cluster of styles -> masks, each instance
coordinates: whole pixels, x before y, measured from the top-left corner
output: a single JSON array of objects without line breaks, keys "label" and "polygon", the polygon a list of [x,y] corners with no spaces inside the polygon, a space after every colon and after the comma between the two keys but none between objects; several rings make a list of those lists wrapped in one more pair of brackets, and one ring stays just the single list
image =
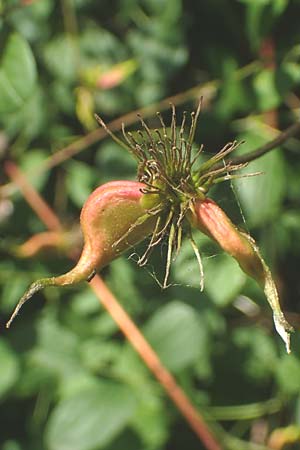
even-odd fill
[{"label": "cluster of styles", "polygon": [[21,307],[33,294],[47,286],[60,286],[71,285],[85,280],[90,281],[96,273],[127,249],[147,238],[149,242],[145,253],[138,261],[139,266],[146,264],[151,251],[164,240],[167,240],[166,268],[163,287],[167,286],[171,262],[179,252],[183,235],[187,235],[199,264],[201,291],[203,287],[203,272],[201,257],[192,235],[192,229],[196,228],[216,242],[222,249],[236,259],[242,270],[261,286],[273,311],[274,322],[276,329],[284,341],[288,352],[290,352],[290,333],[293,329],[286,320],[280,307],[277,290],[269,269],[262,257],[256,244],[250,236],[236,227],[221,208],[206,195],[210,187],[217,183],[237,177],[235,172],[246,165],[228,162],[228,156],[237,146],[236,142],[228,144],[212,157],[199,165],[199,156],[202,151],[202,145],[195,153],[192,147],[201,103],[200,101],[197,110],[191,113],[189,118],[185,112],[180,123],[177,127],[175,109],[173,105],[171,126],[167,128],[160,114],[157,113],[160,124],[160,129],[150,130],[145,122],[140,118],[142,129],[134,134],[123,129],[124,140],[119,139],[106,126],[102,119],[96,116],[97,120],[114,140],[131,152],[138,164],[138,181],[116,181],[107,183],[97,188],[89,197],[83,207],[80,218],[84,244],[81,256],[76,266],[66,274],[56,277],[44,278],[33,283],[21,299],[7,325],[8,328]]}]

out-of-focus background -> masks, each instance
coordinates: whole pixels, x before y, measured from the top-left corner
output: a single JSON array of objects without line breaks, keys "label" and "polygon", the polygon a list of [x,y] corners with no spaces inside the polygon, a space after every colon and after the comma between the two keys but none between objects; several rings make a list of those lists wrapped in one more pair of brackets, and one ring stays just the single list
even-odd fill
[{"label": "out-of-focus background", "polygon": [[[158,126],[154,111],[161,110],[167,123],[171,117],[166,97],[172,96],[179,116],[186,110],[193,110],[201,94],[204,102],[195,141],[204,144],[205,155],[211,155],[232,139],[246,141],[236,152],[253,150],[299,119],[300,101],[300,0],[213,0],[201,1],[161,0],[1,0],[0,5],[0,285],[0,446],[1,450],[199,450],[202,445],[160,386],[125,339],[86,284],[67,289],[47,289],[27,304],[9,331],[3,327],[17,301],[33,279],[66,272],[72,266],[67,254],[78,255],[81,243],[77,229],[81,205],[95,187],[110,180],[135,179],[136,165],[131,156],[102,132],[92,116],[96,112],[108,122],[126,115],[112,126],[119,130],[122,119],[130,130],[137,127],[136,110],[140,110],[151,126]],[[136,267],[136,256],[123,255],[104,270],[103,277],[121,303],[141,329],[163,362],[208,421],[227,450],[300,449],[300,336],[297,331],[292,338],[292,354],[287,356],[282,342],[274,330],[271,311],[260,289],[242,273],[237,264],[199,233],[195,238],[204,260],[205,290],[200,294],[197,264],[189,246],[185,244],[171,271],[171,287],[162,291],[157,281],[162,279],[165,263],[165,245],[156,251],[145,268]],[[300,145],[298,136],[249,165],[248,172],[263,171],[261,176],[223,183],[211,195],[228,213],[234,222],[254,236],[273,272],[287,316],[297,330],[300,323]],[[45,226],[35,215],[9,175],[11,167],[6,162],[12,160],[60,217],[65,231],[45,236],[54,247],[40,252]],[[139,255],[143,252],[143,245],[133,250]]]}]

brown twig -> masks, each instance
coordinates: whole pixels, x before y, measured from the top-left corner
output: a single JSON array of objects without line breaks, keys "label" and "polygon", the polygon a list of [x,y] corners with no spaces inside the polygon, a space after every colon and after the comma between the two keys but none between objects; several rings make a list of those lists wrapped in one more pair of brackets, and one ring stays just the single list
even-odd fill
[{"label": "brown twig", "polygon": [[[170,108],[170,103],[173,103],[175,106],[184,102],[202,95],[206,96],[206,102],[208,102],[211,96],[215,91],[217,84],[216,80],[201,86],[197,86],[182,93],[171,96],[159,102],[131,112],[111,121],[107,126],[111,131],[115,132],[120,130],[123,122],[127,126],[132,125],[139,121],[138,114],[139,114],[145,118],[151,117],[157,110],[163,111]],[[38,169],[38,173],[48,170],[58,165],[77,154],[86,148],[107,137],[107,132],[102,128],[97,128],[78,140],[58,151],[47,159]]]},{"label": "brown twig", "polygon": [[253,151],[249,152],[245,154],[232,159],[231,162],[233,164],[243,164],[254,160],[260,157],[279,146],[289,139],[295,135],[300,132],[300,121],[295,123],[279,134],[276,138]]},{"label": "brown twig", "polygon": [[19,169],[13,162],[7,161],[4,165],[7,174],[16,184],[20,189],[24,197],[34,211],[40,219],[46,226],[49,230],[56,231],[61,231],[62,227],[59,220],[53,211],[41,197],[33,187],[28,181]]},{"label": "brown twig", "polygon": [[[233,164],[239,164],[248,163],[264,155],[282,144],[287,140],[300,132],[300,121],[295,123],[279,134],[276,138],[253,151],[235,158],[232,161]],[[263,67],[267,70],[272,71],[276,70],[276,60],[274,40],[270,37],[263,40],[260,50],[260,56],[262,60]],[[264,112],[264,122],[270,127],[276,129],[278,125],[278,110],[276,109]]]},{"label": "brown twig", "polygon": [[[123,123],[127,126],[132,125],[139,121],[138,114],[144,118],[149,118],[158,111],[163,111],[169,109],[171,103],[176,106],[193,99],[198,99],[203,96],[202,110],[207,105],[221,84],[221,80],[214,80],[196,86],[178,94],[173,95],[153,104],[131,112],[124,115],[112,121],[107,125],[110,130],[115,132],[121,129]],[[84,149],[106,137],[107,133],[101,128],[90,132],[85,136],[72,143],[54,154],[50,157],[40,166],[39,171],[45,171],[58,165],[77,154]],[[242,79],[247,77],[257,71],[260,65],[255,61],[237,70],[235,75],[236,79]]]},{"label": "brown twig", "polygon": [[[132,320],[108,288],[100,276],[96,275],[90,284],[101,303],[115,321],[123,333],[145,363],[163,387],[170,398],[177,407],[203,444],[207,450],[222,450],[219,444],[200,413],[193,405],[182,389],[178,385],[175,379],[168,370],[164,367],[159,358]],[[30,184],[14,163],[9,163],[7,172],[18,186],[27,202],[46,226],[53,225],[52,221],[49,222],[49,211],[51,211],[50,217],[55,218],[54,224],[61,226],[59,219],[46,203]]]},{"label": "brown twig", "polygon": [[[199,99],[202,95],[204,99],[202,106],[203,109],[210,101],[212,97],[216,93],[218,88],[221,84],[221,80],[214,80],[196,86],[178,94],[169,97],[153,104],[126,114],[112,121],[107,125],[111,131],[115,132],[120,130],[123,122],[127,126],[132,125],[139,121],[138,114],[145,118],[149,118],[158,111],[163,111],[170,108],[170,102],[177,106],[190,100]],[[92,145],[98,142],[108,135],[101,127],[90,132],[86,135],[73,142],[49,157],[36,169],[36,173],[39,174],[57,166]],[[238,80],[246,78],[257,71],[261,65],[256,61],[253,62],[237,70],[234,77]],[[9,185],[1,186],[0,190],[3,196],[11,195],[17,186],[11,183]]]},{"label": "brown twig", "polygon": [[171,399],[186,419],[196,434],[200,439],[207,449],[221,450],[220,446],[208,428],[202,417],[192,404],[182,389],[178,385],[176,381],[169,371],[163,366],[157,355],[136,326],[100,277],[96,276],[90,283],[93,290],[101,300],[101,304],[103,305],[120,328],[128,340],[163,387]]}]

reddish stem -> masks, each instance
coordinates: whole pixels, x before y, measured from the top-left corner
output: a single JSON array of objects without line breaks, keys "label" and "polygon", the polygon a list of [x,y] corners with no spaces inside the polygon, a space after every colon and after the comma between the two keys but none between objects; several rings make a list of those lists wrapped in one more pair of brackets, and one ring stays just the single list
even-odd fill
[{"label": "reddish stem", "polygon": [[175,379],[167,369],[162,364],[157,355],[128,315],[120,305],[117,300],[100,277],[96,276],[90,283],[92,288],[100,300],[102,304],[120,328],[125,336],[163,387],[169,396],[193,429],[196,434],[208,450],[222,450],[202,417],[192,404],[182,389],[178,385]]},{"label": "reddish stem", "polygon": [[[259,50],[259,54],[261,58],[264,68],[272,72],[276,71],[276,51],[274,39],[270,36],[265,38],[262,42]],[[275,129],[279,128],[278,127],[278,113],[277,109],[272,109],[264,112],[264,119],[265,123]]]},{"label": "reddish stem", "polygon": [[19,187],[24,197],[27,202],[31,207],[36,214],[49,230],[54,231],[61,231],[62,227],[59,220],[55,214],[45,201],[41,197],[38,193],[28,181],[27,179],[13,162],[7,161],[5,164],[5,170],[7,174]]}]

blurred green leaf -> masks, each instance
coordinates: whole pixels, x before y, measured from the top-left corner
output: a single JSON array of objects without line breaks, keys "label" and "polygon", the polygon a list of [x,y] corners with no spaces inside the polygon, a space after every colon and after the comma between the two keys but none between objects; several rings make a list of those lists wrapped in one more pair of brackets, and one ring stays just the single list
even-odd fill
[{"label": "blurred green leaf", "polygon": [[[99,23],[89,22],[89,26],[84,29],[80,37],[80,48],[86,60],[90,63],[93,61],[97,63],[110,65],[126,58],[127,54],[126,50],[121,42],[116,35],[112,33],[107,29],[99,27]],[[94,45],[96,41],[98,45]]]},{"label": "blurred green leaf", "polygon": [[19,373],[19,365],[17,357],[8,344],[2,339],[0,342],[0,359],[1,363],[0,376],[0,399],[11,389],[17,380]]},{"label": "blurred green leaf", "polygon": [[9,18],[10,22],[17,31],[30,42],[38,42],[40,43],[46,39],[49,39],[50,27],[49,16],[52,11],[53,13],[54,5],[51,0],[44,0],[41,2],[37,1],[33,1],[25,8],[17,8],[12,10]]},{"label": "blurred green leaf", "polygon": [[132,390],[124,385],[107,381],[99,381],[97,386],[79,393],[62,401],[53,411],[48,424],[46,432],[46,443],[48,450],[91,450],[103,448],[107,444],[121,432],[132,417],[135,411],[136,403]]},{"label": "blurred green leaf", "polygon": [[253,81],[254,89],[256,93],[257,97],[258,106],[261,111],[267,111],[272,109],[278,107],[281,101],[281,96],[277,90],[276,81],[275,77],[276,77],[275,71],[267,69],[261,71],[255,76]]},{"label": "blurred green leaf", "polygon": [[290,0],[275,0],[270,1],[270,2],[273,11],[276,16],[282,14],[284,10],[285,10],[288,5],[290,1]]},{"label": "blurred green leaf", "polygon": [[[44,94],[40,87],[36,87],[28,100],[12,114],[3,115],[2,121],[7,130],[7,132],[10,137],[14,137],[18,135],[24,146],[42,132],[44,132],[46,121],[48,117],[48,111],[42,107],[45,101]],[[22,147],[22,152],[25,150]]]},{"label": "blurred green leaf", "polygon": [[223,253],[214,257],[206,259],[204,265],[205,277],[204,281],[205,285],[205,289],[207,293],[218,306],[223,307],[231,303],[240,292],[246,280],[246,276],[240,268],[236,261],[229,255]]},{"label": "blurred green leaf", "polygon": [[76,50],[70,39],[63,35],[57,37],[53,39],[45,46],[44,51],[44,57],[46,65],[48,69],[52,76],[56,77],[64,82],[69,84],[74,82],[77,76],[76,55]]},{"label": "blurred green leaf", "polygon": [[80,366],[79,347],[79,337],[69,329],[62,326],[53,318],[50,316],[46,316],[41,318],[37,324],[37,328],[38,338],[37,345],[33,350],[31,354],[31,358],[34,363],[40,367],[48,369],[49,372],[54,374],[61,378],[76,375],[84,369]]},{"label": "blurred green leaf", "polygon": [[72,299],[71,308],[79,315],[85,317],[91,314],[95,313],[100,314],[99,303],[93,291],[89,288],[85,288],[87,289],[82,289],[79,293],[74,295]]},{"label": "blurred green leaf", "polygon": [[15,441],[10,440],[5,442],[2,447],[2,450],[22,450],[20,444]]},{"label": "blurred green leaf", "polygon": [[194,363],[202,352],[206,352],[206,334],[205,325],[196,311],[190,306],[179,301],[173,301],[155,312],[144,328],[145,335],[148,339],[166,366],[173,371],[178,371],[183,369]]},{"label": "blurred green leaf", "polygon": [[277,76],[277,80],[276,81],[281,94],[281,95],[287,93],[294,85],[295,84],[299,83],[300,79],[300,65],[298,61],[298,63],[290,61],[287,61],[282,63],[281,69]]},{"label": "blurred green leaf", "polygon": [[84,341],[80,346],[80,350],[81,358],[83,365],[93,372],[101,371],[101,369],[106,368],[111,364],[119,357],[121,350],[120,346],[117,343],[97,338],[93,338]]},{"label": "blurred green leaf", "polygon": [[36,69],[34,57],[28,44],[19,34],[11,34],[8,40],[1,60],[0,69],[0,114],[4,114],[13,112],[22,107],[33,91],[36,79]]},{"label": "blurred green leaf", "polygon": [[[238,180],[234,183],[236,192],[241,204],[242,210],[245,215],[246,222],[250,227],[261,225],[275,218],[280,212],[283,200],[286,190],[286,175],[284,158],[279,150],[276,149],[268,154],[251,163],[248,168],[242,172],[247,173],[263,172],[262,174],[252,178],[243,178]],[[254,129],[252,133],[248,133],[239,137],[246,142],[240,149],[240,154],[256,148],[266,142],[267,138],[260,132]]]},{"label": "blurred green leaf", "polygon": [[[126,305],[126,309],[131,313],[138,312],[142,308],[140,292],[138,290],[136,286],[136,276],[135,269],[133,261],[129,261],[124,258],[126,257],[120,257],[114,261],[111,265],[110,270],[110,274],[108,280],[109,285],[115,286],[114,291],[117,297],[120,301]],[[123,287],[126,286],[126,289]]]},{"label": "blurred green leaf", "polygon": [[136,411],[131,421],[132,427],[139,435],[144,444],[146,449],[158,448],[164,443],[167,438],[170,418],[164,412],[164,400],[161,387],[152,376],[140,358],[127,343],[123,348],[119,356],[115,362],[113,374],[129,383],[134,388],[138,402]]},{"label": "blurred green leaf", "polygon": [[[209,238],[199,233],[196,236],[196,243],[201,254],[204,272],[204,292],[200,293],[200,276],[198,264],[193,250],[188,240],[183,243],[181,250],[174,264],[175,280],[188,286],[193,286],[199,290],[199,297],[207,294],[216,305],[223,307],[228,305],[240,291],[245,282],[246,277],[234,259],[220,250]],[[219,252],[210,257],[206,257],[205,251],[208,244],[213,249]]]},{"label": "blurred green leaf", "polygon": [[237,80],[234,75],[237,69],[237,63],[235,59],[230,55],[224,60],[223,68],[223,72],[222,76],[223,82],[220,88],[219,99],[217,104],[218,112],[222,118],[230,118],[235,113],[242,110],[246,109],[248,101],[247,92],[244,86],[241,81]]},{"label": "blurred green leaf", "polygon": [[268,35],[277,18],[281,15],[288,5],[290,0],[238,0],[241,2],[246,4],[246,26],[249,37],[250,43],[254,49],[258,49],[262,39]]},{"label": "blurred green leaf", "polygon": [[22,170],[26,173],[32,184],[38,191],[41,191],[45,184],[48,178],[48,173],[40,171],[39,174],[37,169],[44,163],[48,156],[47,152],[45,150],[37,149],[33,149],[23,154],[20,163]]},{"label": "blurred green leaf", "polygon": [[138,390],[139,398],[139,402],[136,414],[135,415],[132,420],[132,426],[138,433],[147,448],[159,448],[166,442],[168,435],[169,419],[164,412],[163,398],[153,390],[144,387]]},{"label": "blurred green leaf", "polygon": [[31,397],[39,394],[43,390],[47,390],[50,397],[53,392],[53,387],[55,384],[54,379],[52,375],[47,368],[43,367],[36,366],[35,362],[31,360],[29,356],[26,360],[26,364],[23,365],[22,370],[22,375],[18,381],[16,388],[16,392],[18,397],[25,398]]},{"label": "blurred green leaf", "polygon": [[284,394],[290,394],[288,395],[299,394],[300,390],[300,362],[296,355],[284,355],[277,367],[276,376],[279,387]]},{"label": "blurred green leaf", "polygon": [[242,328],[237,328],[233,333],[233,340],[235,344],[239,349],[243,349],[243,352],[247,353],[247,359],[242,369],[251,379],[257,382],[269,379],[272,375],[277,362],[277,358],[274,339],[271,338],[257,327],[246,327]]},{"label": "blurred green leaf", "polygon": [[248,4],[265,5],[272,4],[272,7],[278,14],[282,12],[288,4],[289,2],[289,0],[238,0],[242,3]]},{"label": "blurred green leaf", "polygon": [[23,294],[29,283],[29,279],[26,275],[22,274],[17,274],[13,277],[2,277],[4,278],[2,294],[1,298],[0,309],[6,313],[11,313],[11,312],[17,303],[20,298]]},{"label": "blurred green leaf", "polygon": [[82,370],[77,373],[73,373],[71,377],[68,377],[62,380],[59,384],[59,389],[58,393],[60,399],[64,401],[69,398],[72,398],[77,395],[84,391],[84,392],[91,389],[97,389],[99,381],[97,377],[88,372]]},{"label": "blurred green leaf", "polygon": [[94,187],[95,175],[93,169],[85,163],[77,161],[73,161],[68,164],[68,170],[66,179],[66,183],[69,196],[77,207],[81,208],[88,197],[92,191]]},{"label": "blurred green leaf", "polygon": [[280,217],[274,228],[276,233],[275,238],[279,248],[283,254],[288,250],[290,255],[299,255],[300,247],[300,242],[298,238],[300,234],[300,212],[295,210],[291,210],[289,211],[285,211]]},{"label": "blurred green leaf", "polygon": [[107,141],[101,145],[96,155],[96,161],[99,168],[99,174],[102,183],[118,179],[133,179],[136,175],[137,165],[135,160],[131,154],[121,147],[113,142]]},{"label": "blurred green leaf", "polygon": [[[179,254],[173,264],[172,269],[174,273],[174,277],[175,281],[183,284],[187,286],[191,286],[200,289],[200,275],[199,268],[195,254],[191,246],[190,242],[186,239],[184,240]],[[204,259],[203,249],[209,240],[207,237],[197,232],[194,237],[197,246],[202,256],[202,262]]]},{"label": "blurred green leaf", "polygon": [[129,448],[127,449],[134,450],[140,450],[142,444],[136,433],[135,433],[130,429],[126,429],[118,435],[108,446],[106,446],[105,450],[123,450]]}]

